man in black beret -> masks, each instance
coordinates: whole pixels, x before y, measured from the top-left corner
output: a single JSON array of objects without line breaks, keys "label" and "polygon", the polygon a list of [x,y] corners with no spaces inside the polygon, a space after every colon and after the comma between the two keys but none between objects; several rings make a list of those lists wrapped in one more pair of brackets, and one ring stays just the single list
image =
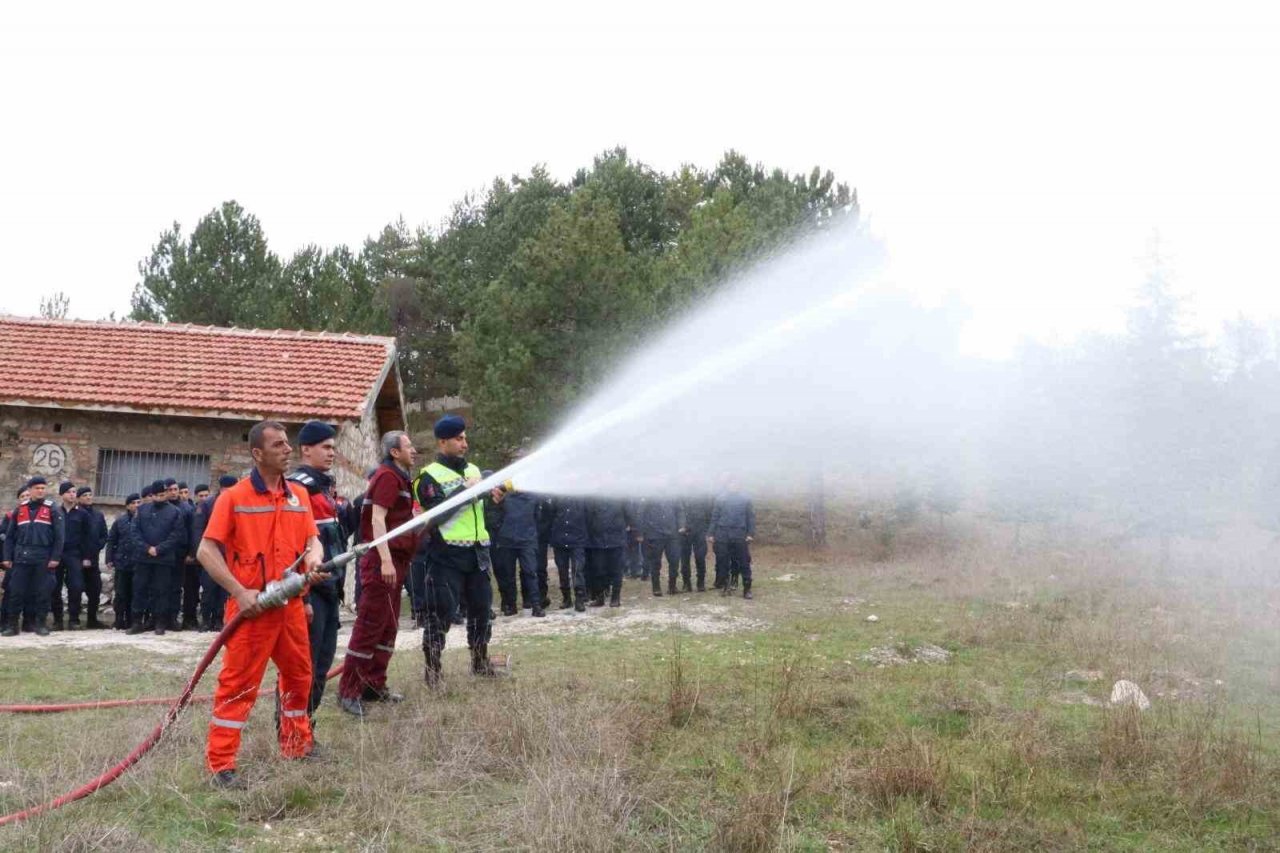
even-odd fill
[{"label": "man in black beret", "polygon": [[[219,631],[224,627],[224,612],[228,594],[201,566],[200,573],[200,598],[198,628],[200,632]],[[224,490],[233,487],[238,481],[236,477],[224,474],[219,477],[217,492],[207,496],[197,504],[192,520],[192,540],[198,544],[203,538],[204,532],[215,505]]]},{"label": "man in black beret", "polygon": [[115,613],[113,629],[126,630],[131,625],[134,568],[132,546],[129,530],[136,516],[143,494],[150,496],[150,488],[145,486],[142,493],[132,493],[126,497],[126,510],[115,519],[109,530],[106,554],[106,566],[113,572],[114,586],[113,606]]},{"label": "man in black beret", "polygon": [[[426,584],[426,626],[423,643],[426,662],[425,677],[428,685],[440,684],[442,654],[455,606],[465,613],[472,674],[492,676],[495,672],[488,656],[488,644],[491,633],[491,607],[492,599],[490,543],[481,500],[476,499],[437,519],[427,529],[429,557]],[[463,490],[482,481],[481,468],[466,459],[468,447],[465,421],[457,415],[445,415],[434,426],[438,452],[435,460],[421,469],[413,488],[422,509],[428,511]],[[505,491],[496,487],[490,492],[493,502],[500,505],[505,498]]]},{"label": "man in black beret", "polygon": [[210,489],[208,484],[201,483],[196,485],[192,491],[193,495],[193,506],[197,506],[210,495]]},{"label": "man in black beret", "polygon": [[130,531],[135,566],[133,612],[133,623],[126,633],[139,634],[151,626],[157,635],[163,635],[172,618],[172,599],[169,587],[174,574],[175,554],[181,555],[185,536],[183,528],[184,520],[181,511],[168,500],[168,491],[164,482],[158,480],[152,484],[153,502],[140,506]]},{"label": "man in black beret", "polygon": [[107,544],[109,531],[104,514],[94,506],[94,497],[92,489],[86,485],[76,490],[77,503],[87,516],[85,534],[85,538],[82,544],[82,561],[83,581],[86,600],[86,629],[104,629],[108,626],[98,621],[98,609],[101,603],[102,583],[100,568],[100,559],[102,550]]},{"label": "man in black beret", "polygon": [[[300,430],[297,438],[301,463],[287,478],[303,486],[309,496],[311,508],[317,527],[324,560],[328,561],[346,550],[346,534],[339,518],[335,495],[335,483],[330,474],[336,458],[336,430],[332,425],[319,421],[307,421]],[[324,581],[310,587],[304,598],[305,610],[307,616],[313,678],[308,708],[314,733],[314,715],[323,698],[328,672],[334,661],[339,626],[340,592],[345,581],[345,567],[339,567]]]},{"label": "man in black beret", "polygon": [[195,557],[199,540],[193,539],[194,507],[183,493],[189,494],[185,483],[172,478],[166,478],[165,483],[168,501],[179,510],[182,520],[182,538],[175,558],[170,590],[172,621],[171,628],[176,631],[196,628],[201,567]]},{"label": "man in black beret", "polygon": [[[19,614],[15,609],[15,597],[10,593],[11,577],[11,572],[0,567],[0,632],[7,632]],[[29,500],[28,486],[18,488],[16,495],[17,503],[14,510],[6,513],[0,523],[0,542],[8,539],[17,530],[14,526],[14,517],[18,508]],[[12,634],[5,634],[9,636],[17,635],[16,624]]]},{"label": "man in black beret", "polygon": [[[50,601],[50,611],[53,617],[53,630],[78,630],[81,626],[79,618],[84,588],[84,571],[87,560],[85,552],[91,549],[90,543],[93,537],[91,516],[78,505],[75,484],[69,480],[59,484],[60,509],[64,517],[64,542],[61,562],[57,570]],[[65,588],[67,603],[67,622],[63,622],[63,592]]]},{"label": "man in black beret", "polygon": [[45,623],[56,571],[61,561],[65,519],[53,500],[45,497],[47,482],[43,477],[33,477],[28,482],[28,500],[15,508],[13,524],[3,543],[3,559],[0,564],[10,575],[10,594],[14,596],[12,620],[5,632],[9,637],[16,633],[19,613],[23,622],[22,629],[42,636],[50,633]]}]

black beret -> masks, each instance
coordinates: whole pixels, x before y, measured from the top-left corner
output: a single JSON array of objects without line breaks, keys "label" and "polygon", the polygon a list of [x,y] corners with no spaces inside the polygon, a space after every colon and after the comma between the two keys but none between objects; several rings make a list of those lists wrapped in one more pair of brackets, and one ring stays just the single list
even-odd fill
[{"label": "black beret", "polygon": [[126,499],[126,504],[127,504],[139,501],[141,497],[139,493],[130,493]]},{"label": "black beret", "polygon": [[153,496],[155,492],[153,485],[146,485],[141,488],[140,494],[139,498],[147,498]]},{"label": "black beret", "polygon": [[153,494],[165,491],[166,488],[165,481],[159,479],[152,482],[151,489]]},{"label": "black beret", "polygon": [[188,488],[188,484],[184,481],[180,481],[177,484],[181,490],[182,489]]},{"label": "black beret", "polygon": [[169,478],[165,478],[162,482],[162,487],[166,489],[172,486],[178,485],[178,481],[170,476]]},{"label": "black beret", "polygon": [[25,488],[28,489],[36,485],[47,485],[47,479],[39,474],[30,478],[27,482]]},{"label": "black beret", "polygon": [[225,474],[220,476],[218,482],[220,488],[229,488],[235,485],[239,480],[233,475]]},{"label": "black beret", "polygon": [[58,494],[60,495],[64,494],[68,491],[76,489],[72,481],[63,481],[58,488]]},{"label": "black beret", "polygon": [[299,432],[297,438],[299,446],[307,446],[319,444],[336,436],[336,427],[321,421],[312,420],[305,423]]},{"label": "black beret", "polygon": [[442,417],[435,423],[433,431],[436,439],[448,439],[455,438],[466,430],[466,424],[463,418],[454,414],[449,414]]},{"label": "black beret", "polygon": [[92,493],[92,488],[87,486],[82,486],[76,490],[76,496],[80,497],[86,494]]},{"label": "black beret", "polygon": [[209,490],[209,484],[201,483],[196,485],[193,491],[197,493]]}]

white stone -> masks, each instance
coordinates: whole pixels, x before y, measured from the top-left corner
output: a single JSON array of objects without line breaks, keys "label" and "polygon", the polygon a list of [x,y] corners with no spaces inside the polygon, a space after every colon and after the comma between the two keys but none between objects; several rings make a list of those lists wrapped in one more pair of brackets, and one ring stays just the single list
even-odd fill
[{"label": "white stone", "polygon": [[878,622],[879,620],[878,616],[874,614],[870,614],[866,619],[866,621],[871,622]]},{"label": "white stone", "polygon": [[1148,698],[1138,686],[1131,681],[1121,679],[1114,684],[1109,703],[1113,706],[1135,706],[1140,710],[1144,711],[1150,708],[1151,704]]}]

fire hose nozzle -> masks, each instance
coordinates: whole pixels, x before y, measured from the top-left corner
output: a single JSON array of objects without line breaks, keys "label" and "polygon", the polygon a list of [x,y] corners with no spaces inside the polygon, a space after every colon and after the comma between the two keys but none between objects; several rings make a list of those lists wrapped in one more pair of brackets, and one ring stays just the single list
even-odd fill
[{"label": "fire hose nozzle", "polygon": [[289,600],[298,596],[303,592],[307,579],[305,575],[289,572],[281,579],[269,582],[266,587],[257,597],[257,604],[264,609],[270,609],[280,607],[286,604]]},{"label": "fire hose nozzle", "polygon": [[362,544],[356,546],[351,550],[338,555],[323,563],[316,568],[316,571],[332,575],[336,569],[340,568],[355,559],[361,556],[369,550],[367,545]]}]

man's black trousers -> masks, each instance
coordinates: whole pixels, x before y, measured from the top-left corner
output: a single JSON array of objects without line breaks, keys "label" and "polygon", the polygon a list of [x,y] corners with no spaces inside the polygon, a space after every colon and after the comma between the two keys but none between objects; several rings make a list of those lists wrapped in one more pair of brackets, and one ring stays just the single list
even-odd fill
[{"label": "man's black trousers", "polygon": [[705,586],[706,569],[707,545],[705,533],[691,531],[681,534],[681,552],[680,556],[681,572],[684,581],[688,584],[691,574],[691,557],[696,563],[696,581],[699,587]]},{"label": "man's black trousers", "polygon": [[313,679],[307,712],[313,717],[323,698],[327,674],[332,665],[335,656],[339,621],[340,602],[335,592],[332,596],[313,590],[309,598],[313,613],[308,629],[313,671]]},{"label": "man's black trousers", "polygon": [[446,635],[452,623],[452,614],[456,606],[461,607],[465,615],[468,645],[473,648],[488,644],[491,631],[490,616],[492,593],[487,549],[482,546],[464,547],[447,546],[432,551],[425,585],[426,625],[424,632],[424,648],[443,649]]},{"label": "man's black trousers", "polygon": [[[680,541],[678,536],[664,539],[645,539],[643,543],[646,566],[646,572],[649,576],[654,591],[659,591],[661,587],[661,565],[664,554],[667,560],[669,576],[669,587],[674,588],[680,561]],[[686,582],[688,577],[686,573]]]},{"label": "man's black trousers", "polygon": [[519,589],[523,594],[523,603],[525,607],[534,608],[545,605],[541,597],[541,587],[537,574],[538,567],[537,548],[534,544],[513,547],[495,546],[492,551],[494,567],[494,573],[498,583],[502,607],[507,608],[518,607],[517,572],[518,567]]}]

